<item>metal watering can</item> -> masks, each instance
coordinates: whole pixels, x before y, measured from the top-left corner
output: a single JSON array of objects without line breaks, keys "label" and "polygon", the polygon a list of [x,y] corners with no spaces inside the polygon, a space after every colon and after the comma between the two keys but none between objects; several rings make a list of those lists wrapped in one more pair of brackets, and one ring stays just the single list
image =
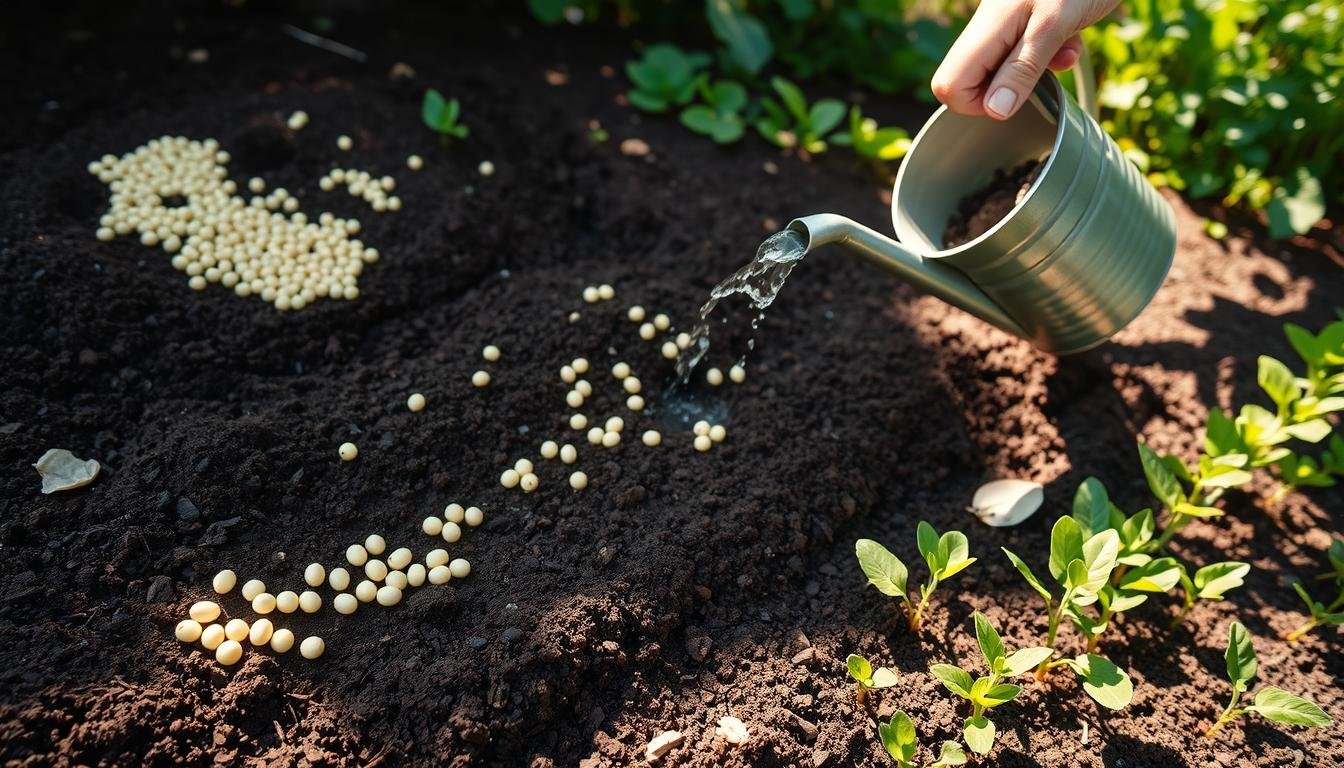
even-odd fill
[{"label": "metal watering can", "polygon": [[[836,243],[919,288],[1055,355],[1079,352],[1100,344],[1135,318],[1159,289],[1172,262],[1176,241],[1174,212],[1097,123],[1092,72],[1085,56],[1074,70],[1080,98],[1076,102],[1049,72],[1023,107],[1007,122],[956,114],[941,106],[916,135],[894,184],[892,214],[898,242],[845,217],[828,213],[796,218],[787,227],[804,239],[808,252],[827,243]],[[943,230],[962,197],[991,183],[994,170],[1010,168],[1050,155],[1022,201],[1001,221],[979,237],[960,246],[943,250]]]}]

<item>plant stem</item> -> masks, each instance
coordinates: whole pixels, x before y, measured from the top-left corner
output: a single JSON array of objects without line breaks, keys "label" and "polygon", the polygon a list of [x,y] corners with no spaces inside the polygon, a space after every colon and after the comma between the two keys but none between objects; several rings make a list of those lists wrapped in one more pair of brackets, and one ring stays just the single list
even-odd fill
[{"label": "plant stem", "polygon": [[1227,707],[1223,712],[1218,719],[1203,735],[1207,738],[1211,738],[1227,723],[1244,714],[1245,710],[1239,710],[1235,709],[1237,703],[1240,697],[1241,692],[1234,687],[1233,696]]},{"label": "plant stem", "polygon": [[[1062,599],[1058,609],[1050,612],[1048,631],[1045,645],[1053,650],[1055,645],[1056,637],[1063,610],[1066,602]],[[1044,680],[1046,673],[1050,667],[1050,658],[1045,659],[1038,666],[1035,672],[1035,675],[1038,681]]]}]

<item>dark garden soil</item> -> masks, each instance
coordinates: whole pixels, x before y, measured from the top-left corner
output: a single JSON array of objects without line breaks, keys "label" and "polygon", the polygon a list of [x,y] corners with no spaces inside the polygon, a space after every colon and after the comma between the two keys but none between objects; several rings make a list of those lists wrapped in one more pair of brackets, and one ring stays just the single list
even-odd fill
[{"label": "dark garden soil", "polygon": [[[1172,194],[1182,234],[1174,268],[1152,307],[1112,342],[1086,355],[1057,360],[833,251],[808,258],[762,325],[746,383],[714,391],[728,406],[728,441],[701,455],[679,431],[651,450],[634,439],[653,419],[632,417],[618,449],[594,450],[568,429],[558,368],[579,354],[594,361],[595,416],[622,412],[608,366],[624,358],[655,393],[671,369],[624,315],[636,301],[685,325],[713,283],[748,259],[762,237],[797,215],[835,210],[886,229],[886,186],[841,153],[804,163],[751,140],[727,150],[621,105],[628,38],[595,28],[539,28],[518,3],[405,6],[385,16],[342,3],[329,36],[369,53],[364,65],[294,41],[281,25],[313,26],[314,11],[165,2],[161,13],[102,3],[51,4],[46,17],[3,20],[6,117],[0,124],[0,345],[0,758],[7,764],[623,765],[641,762],[646,741],[667,728],[687,735],[666,765],[886,766],[870,716],[907,708],[925,745],[956,736],[964,713],[926,671],[931,662],[979,663],[969,629],[972,609],[988,612],[1012,646],[1040,641],[1045,629],[1038,602],[997,550],[1005,545],[1042,564],[1049,525],[1087,474],[1099,475],[1127,510],[1149,504],[1133,440],[1194,457],[1207,407],[1255,399],[1255,355],[1293,359],[1280,325],[1322,326],[1344,299],[1344,272],[1310,241],[1283,247],[1248,229],[1222,244],[1203,237],[1200,217]],[[1273,728],[1251,719],[1211,745],[1198,736],[1227,700],[1222,657],[1229,621],[1244,620],[1260,650],[1261,681],[1306,694],[1342,720],[1340,632],[1322,631],[1293,646],[1276,638],[1303,619],[1290,580],[1314,576],[1344,515],[1344,492],[1293,494],[1269,512],[1234,494],[1226,518],[1193,525],[1174,548],[1193,562],[1243,558],[1256,568],[1229,602],[1198,605],[1183,629],[1165,631],[1172,604],[1150,600],[1103,644],[1137,682],[1131,708],[1103,713],[1063,674],[1000,709],[996,766],[1337,766],[1344,762],[1342,731]],[[305,211],[358,215],[384,258],[364,272],[357,302],[324,301],[290,314],[215,286],[194,294],[162,250],[92,236],[108,192],[83,166],[165,134],[218,139],[232,154],[235,180],[260,174],[300,196]],[[469,579],[412,591],[398,608],[289,617],[277,622],[328,642],[320,661],[248,651],[233,669],[173,639],[172,626],[224,566],[280,589],[298,588],[306,562],[337,564],[343,548],[373,531],[425,553],[419,521],[453,501],[481,505],[488,520],[454,548],[474,564]],[[856,537],[875,537],[909,558],[918,519],[965,530],[980,561],[939,591],[925,631],[912,638],[892,601],[867,588],[851,552]],[[1005,475],[1048,482],[1046,509],[1017,529],[988,529],[963,510],[979,483]],[[572,493],[557,462],[540,463],[541,489],[530,496],[498,486],[500,471],[550,436],[576,442],[592,486]],[[379,216],[315,185],[333,162],[395,175],[404,210]],[[89,488],[42,497],[31,463],[52,446],[102,461],[105,473]],[[419,96],[431,85],[461,99],[471,137],[444,151],[419,123]],[[853,651],[899,670],[901,681],[857,712],[842,660]],[[879,116],[916,129],[930,107],[883,98],[869,103]],[[712,735],[717,718],[732,714],[752,728],[748,745],[732,748]],[[468,384],[487,342],[505,350],[487,390]],[[583,305],[583,285],[613,283],[616,301]],[[362,448],[357,462],[338,462],[335,447],[350,439]],[[294,135],[283,118],[301,107],[313,120]],[[229,613],[251,616],[236,593],[222,600]],[[417,415],[403,405],[418,390],[430,404]],[[403,167],[412,151],[427,158],[420,174]],[[628,139],[646,142],[649,155],[623,154]],[[611,133],[606,143],[588,139],[592,120]],[[415,68],[413,78],[388,76],[397,61]],[[333,146],[341,133],[356,138],[348,155]]]},{"label": "dark garden soil", "polygon": [[951,216],[944,233],[944,248],[952,248],[973,240],[989,230],[1011,212],[1024,197],[1043,166],[1043,160],[1032,160],[1010,169],[995,169],[992,181],[987,186],[968,195],[959,203],[957,211]]}]

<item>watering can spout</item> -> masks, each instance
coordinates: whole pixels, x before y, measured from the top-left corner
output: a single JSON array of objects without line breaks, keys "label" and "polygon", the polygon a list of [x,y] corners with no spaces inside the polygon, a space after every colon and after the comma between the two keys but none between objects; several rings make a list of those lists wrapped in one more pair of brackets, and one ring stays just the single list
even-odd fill
[{"label": "watering can spout", "polygon": [[923,257],[894,240],[850,219],[836,214],[823,213],[798,218],[789,223],[787,229],[803,238],[808,253],[826,244],[836,244],[876,266],[894,274],[920,290],[935,296],[1003,330],[1023,338],[1031,338],[1021,326],[964,274],[954,268]]}]

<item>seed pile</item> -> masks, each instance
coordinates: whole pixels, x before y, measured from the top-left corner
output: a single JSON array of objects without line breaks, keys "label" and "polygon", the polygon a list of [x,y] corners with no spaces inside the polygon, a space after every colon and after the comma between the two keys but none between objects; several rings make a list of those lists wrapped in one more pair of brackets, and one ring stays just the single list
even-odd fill
[{"label": "seed pile", "polygon": [[351,196],[362,198],[376,212],[399,211],[403,202],[398,196],[387,194],[395,189],[396,184],[393,177],[386,175],[376,179],[368,172],[355,169],[337,169],[332,170],[318,181],[319,188],[323,191],[332,191],[343,184]]}]

